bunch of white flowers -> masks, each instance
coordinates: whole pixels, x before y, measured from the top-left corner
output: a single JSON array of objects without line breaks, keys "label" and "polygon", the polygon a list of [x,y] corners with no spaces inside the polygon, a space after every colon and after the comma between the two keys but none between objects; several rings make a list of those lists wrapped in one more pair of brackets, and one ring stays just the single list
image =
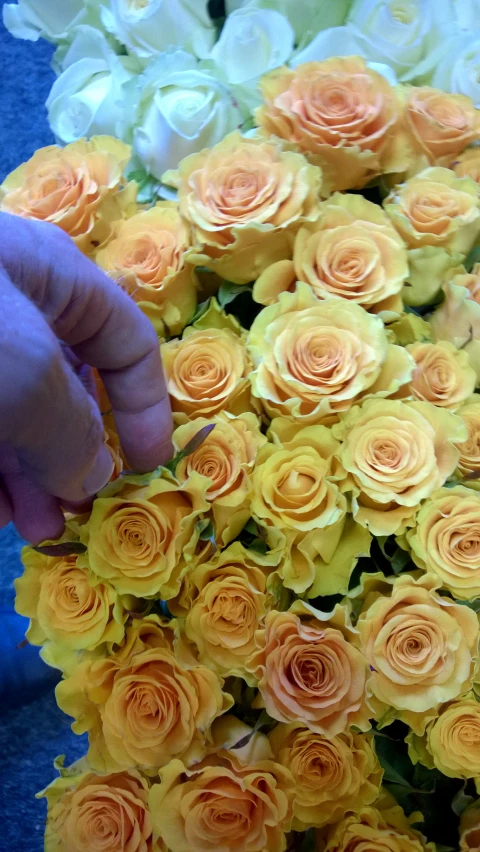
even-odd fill
[{"label": "bunch of white flowers", "polygon": [[253,110],[261,102],[257,82],[263,74],[286,63],[292,66],[337,55],[361,55],[394,84],[397,80],[434,85],[449,91],[468,94],[480,107],[480,0],[209,0],[21,0],[3,5],[4,24],[15,37],[33,40],[43,37],[58,45],[53,64],[58,75],[47,101],[49,120],[57,141],[66,143],[101,133],[116,135],[133,144],[132,170],[140,167],[157,180],[187,154],[216,143],[234,128],[249,129]]}]

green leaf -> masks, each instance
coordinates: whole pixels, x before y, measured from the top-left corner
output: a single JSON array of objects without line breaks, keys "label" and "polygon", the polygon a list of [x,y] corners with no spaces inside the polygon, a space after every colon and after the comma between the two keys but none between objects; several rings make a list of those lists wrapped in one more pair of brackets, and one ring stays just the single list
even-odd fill
[{"label": "green leaf", "polygon": [[467,272],[471,272],[473,267],[476,263],[480,262],[480,246],[475,246],[477,247],[473,248],[467,256],[464,262],[464,265],[467,271]]},{"label": "green leaf", "polygon": [[471,609],[476,613],[480,613],[480,597],[472,600],[455,600],[456,604],[466,606]]},{"label": "green leaf", "polygon": [[80,542],[61,542],[57,544],[34,546],[32,549],[40,554],[53,557],[66,557],[74,555],[79,555],[85,553],[87,549],[86,545]]},{"label": "green leaf", "polygon": [[391,566],[394,573],[397,574],[401,573],[410,561],[410,554],[398,547],[391,561]]},{"label": "green leaf", "polygon": [[204,442],[215,427],[215,424],[208,424],[201,429],[200,429],[186,445],[183,449],[178,452],[171,461],[164,466],[175,476],[177,467],[182,460],[195,452]]},{"label": "green leaf", "polygon": [[239,295],[245,293],[252,293],[252,288],[247,285],[239,285],[226,281],[222,281],[217,295],[217,299],[222,309],[223,309],[235,299]]},{"label": "green leaf", "polygon": [[400,785],[407,788],[413,789],[408,778],[413,767],[407,756],[401,752],[402,744],[384,735],[379,737],[375,731],[375,744],[377,755],[384,772],[384,781]]},{"label": "green leaf", "polygon": [[199,540],[204,541],[210,541],[210,542],[215,552],[217,549],[215,534],[215,528],[213,524],[209,519],[205,518],[196,522],[196,529],[199,534]]},{"label": "green leaf", "polygon": [[465,809],[475,801],[474,797],[470,795],[465,792],[466,782],[465,782],[462,787],[457,793],[454,797],[452,801],[452,809],[458,818],[460,817]]},{"label": "green leaf", "polygon": [[190,321],[189,325],[193,325],[197,320],[200,320],[203,315],[207,312],[210,305],[210,298],[203,302],[199,303],[196,310],[194,315]]},{"label": "green leaf", "polygon": [[248,744],[252,737],[256,733],[262,728],[267,726],[271,728],[275,727],[278,722],[270,717],[266,710],[262,710],[252,730],[244,737],[232,746],[232,749],[236,749],[241,748]]}]

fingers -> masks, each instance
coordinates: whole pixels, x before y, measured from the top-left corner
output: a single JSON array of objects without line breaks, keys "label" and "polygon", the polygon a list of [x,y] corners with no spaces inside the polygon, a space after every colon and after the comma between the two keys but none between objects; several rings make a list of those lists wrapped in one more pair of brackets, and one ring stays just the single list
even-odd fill
[{"label": "fingers", "polygon": [[[0,470],[7,493],[0,491],[0,527],[13,520],[19,534],[33,544],[37,544],[46,539],[56,539],[61,535],[64,529],[64,518],[57,499],[48,493],[40,486],[26,476],[13,449],[4,445],[0,447]],[[7,511],[2,519],[2,501],[7,505]]]},{"label": "fingers", "polygon": [[[130,465],[136,471],[151,470],[171,457],[172,420],[168,396],[162,369],[157,338],[152,326],[131,299],[100,270],[77,250],[72,241],[58,229],[43,223],[27,222],[2,214],[0,224],[4,228],[3,245],[8,244],[8,258],[2,247],[1,257],[14,283],[38,306],[57,336],[67,344],[81,361],[99,369],[110,399],[119,437]],[[18,257],[22,258],[21,269],[18,264]]]}]

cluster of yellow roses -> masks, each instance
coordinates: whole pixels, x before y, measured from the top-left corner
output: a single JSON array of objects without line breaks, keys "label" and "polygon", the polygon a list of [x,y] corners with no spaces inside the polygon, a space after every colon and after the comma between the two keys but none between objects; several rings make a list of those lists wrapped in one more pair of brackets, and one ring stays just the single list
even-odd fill
[{"label": "cluster of yellow roses", "polygon": [[[480,338],[480,268],[466,260],[480,238],[480,148],[465,148],[480,140],[480,117],[468,98],[426,88],[402,87],[396,90],[355,56],[275,71],[262,81],[265,102],[257,114],[258,131],[251,139],[232,134],[216,147],[188,157],[163,180],[178,189],[178,201],[136,206],[134,185],[122,177],[129,154],[124,144],[105,137],[41,151],[6,179],[1,191],[1,209],[57,223],[137,300],[158,331],[175,424],[173,464],[145,476],[122,472],[123,458],[99,383],[108,446],[116,463],[114,477],[84,516],[68,517],[63,556],[24,549],[25,574],[17,583],[17,609],[32,620],[27,637],[64,676],[56,692],[59,705],[90,738],[87,758],[48,787],[47,852],[191,852],[214,849],[282,852],[296,832],[312,831],[318,852],[420,852],[434,849],[384,790],[372,732],[398,719],[407,725],[410,760],[480,786],[479,622],[474,603],[480,599]],[[248,330],[220,307],[226,279],[261,306]],[[389,536],[403,556],[398,572],[353,573]],[[461,850],[480,849],[480,801],[461,817]],[[375,179],[386,189],[383,207],[354,192]]]}]

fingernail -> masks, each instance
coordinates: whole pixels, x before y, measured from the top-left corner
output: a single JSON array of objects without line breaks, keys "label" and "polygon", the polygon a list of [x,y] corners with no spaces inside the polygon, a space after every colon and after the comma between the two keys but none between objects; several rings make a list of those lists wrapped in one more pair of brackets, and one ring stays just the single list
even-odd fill
[{"label": "fingernail", "polygon": [[84,480],[83,487],[86,495],[90,496],[95,494],[103,488],[109,481],[113,472],[114,464],[110,452],[106,446],[102,445],[97,455],[96,459],[92,468]]}]

